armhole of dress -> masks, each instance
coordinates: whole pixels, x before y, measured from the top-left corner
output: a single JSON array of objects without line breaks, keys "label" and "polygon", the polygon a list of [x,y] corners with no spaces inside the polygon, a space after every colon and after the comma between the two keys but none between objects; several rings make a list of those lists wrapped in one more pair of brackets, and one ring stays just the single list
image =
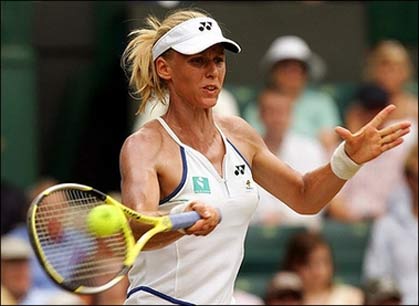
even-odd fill
[{"label": "armhole of dress", "polygon": [[188,170],[185,149],[183,143],[181,142],[177,136],[164,120],[163,118],[159,117],[155,119],[157,119],[172,139],[179,145],[180,149],[181,156],[182,162],[182,177],[180,182],[178,186],[167,196],[161,200],[159,201],[159,205],[161,205],[165,203],[177,195],[184,185],[185,184]]},{"label": "armhole of dress", "polygon": [[222,138],[226,148],[227,151],[227,144],[231,144],[230,145],[236,152],[240,157],[246,163],[250,170],[252,169],[250,165],[246,159],[234,145],[224,134],[219,126],[216,123],[216,126]]},{"label": "armhole of dress", "polygon": [[180,150],[182,162],[182,177],[180,182],[178,186],[167,196],[161,200],[160,199],[159,205],[166,203],[168,201],[177,195],[184,185],[186,181],[188,169],[187,165],[186,156],[185,150],[183,146],[180,146]]},{"label": "armhole of dress", "polygon": [[250,168],[248,169],[252,169],[250,165],[246,159],[234,145],[229,139],[226,139],[227,141],[236,152],[247,165]]}]

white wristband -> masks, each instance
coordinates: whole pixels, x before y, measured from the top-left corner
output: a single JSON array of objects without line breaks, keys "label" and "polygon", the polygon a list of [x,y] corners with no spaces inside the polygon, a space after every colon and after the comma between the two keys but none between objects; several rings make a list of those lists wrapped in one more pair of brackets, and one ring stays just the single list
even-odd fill
[{"label": "white wristband", "polygon": [[344,148],[345,142],[343,141],[336,149],[333,154],[331,158],[331,167],[334,174],[338,177],[344,180],[347,180],[353,177],[356,173],[362,166],[354,162],[346,153]]}]

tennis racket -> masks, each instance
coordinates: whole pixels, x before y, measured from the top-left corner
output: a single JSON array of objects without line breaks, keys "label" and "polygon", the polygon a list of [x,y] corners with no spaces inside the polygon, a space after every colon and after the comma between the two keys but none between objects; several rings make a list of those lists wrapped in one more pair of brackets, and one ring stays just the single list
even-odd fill
[{"label": "tennis racket", "polygon": [[[141,214],[125,206],[109,196],[91,187],[79,184],[65,183],[53,186],[45,190],[34,199],[28,212],[27,225],[31,243],[36,255],[42,266],[53,281],[63,288],[69,291],[82,294],[93,294],[107,290],[121,280],[133,264],[136,258],[146,243],[155,235],[160,232],[171,231],[191,226],[201,217],[195,211],[158,217]],[[96,235],[89,230],[86,220],[91,210],[100,205],[111,205],[118,208],[123,214],[122,218],[124,221],[119,230],[109,235],[101,236]],[[136,242],[126,217],[131,218],[139,222],[153,226],[146,232]]]}]

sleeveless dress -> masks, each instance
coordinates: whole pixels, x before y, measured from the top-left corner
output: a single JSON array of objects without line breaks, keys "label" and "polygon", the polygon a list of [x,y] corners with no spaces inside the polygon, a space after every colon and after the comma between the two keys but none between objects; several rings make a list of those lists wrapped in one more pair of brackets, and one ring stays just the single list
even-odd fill
[{"label": "sleeveless dress", "polygon": [[225,136],[217,126],[226,150],[222,167],[223,174],[221,177],[216,169],[204,155],[187,145],[183,144],[163,119],[158,117],[159,121],[173,140],[179,145],[183,168],[182,178],[180,183],[171,194],[160,202],[160,210],[169,211],[177,205],[191,199],[197,199],[220,210],[223,219],[212,232],[206,236],[187,235],[161,249],[141,252],[132,268],[128,274],[130,284],[125,304],[164,305],[176,304],[180,305],[207,304],[234,304],[233,293],[234,285],[244,254],[244,242],[250,220],[255,210],[259,200],[258,192],[248,163],[233,144]]}]

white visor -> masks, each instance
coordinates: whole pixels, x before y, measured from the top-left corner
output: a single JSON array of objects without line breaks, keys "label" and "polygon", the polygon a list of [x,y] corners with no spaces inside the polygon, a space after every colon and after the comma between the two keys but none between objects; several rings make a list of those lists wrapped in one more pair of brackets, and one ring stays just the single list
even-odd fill
[{"label": "white visor", "polygon": [[207,17],[200,17],[188,20],[179,24],[163,35],[155,44],[152,49],[153,61],[158,57],[171,48],[180,53],[187,55],[197,54],[214,45],[219,43],[223,44],[225,48],[238,54],[241,50],[240,46],[235,42],[224,37],[218,24],[214,19]]}]

